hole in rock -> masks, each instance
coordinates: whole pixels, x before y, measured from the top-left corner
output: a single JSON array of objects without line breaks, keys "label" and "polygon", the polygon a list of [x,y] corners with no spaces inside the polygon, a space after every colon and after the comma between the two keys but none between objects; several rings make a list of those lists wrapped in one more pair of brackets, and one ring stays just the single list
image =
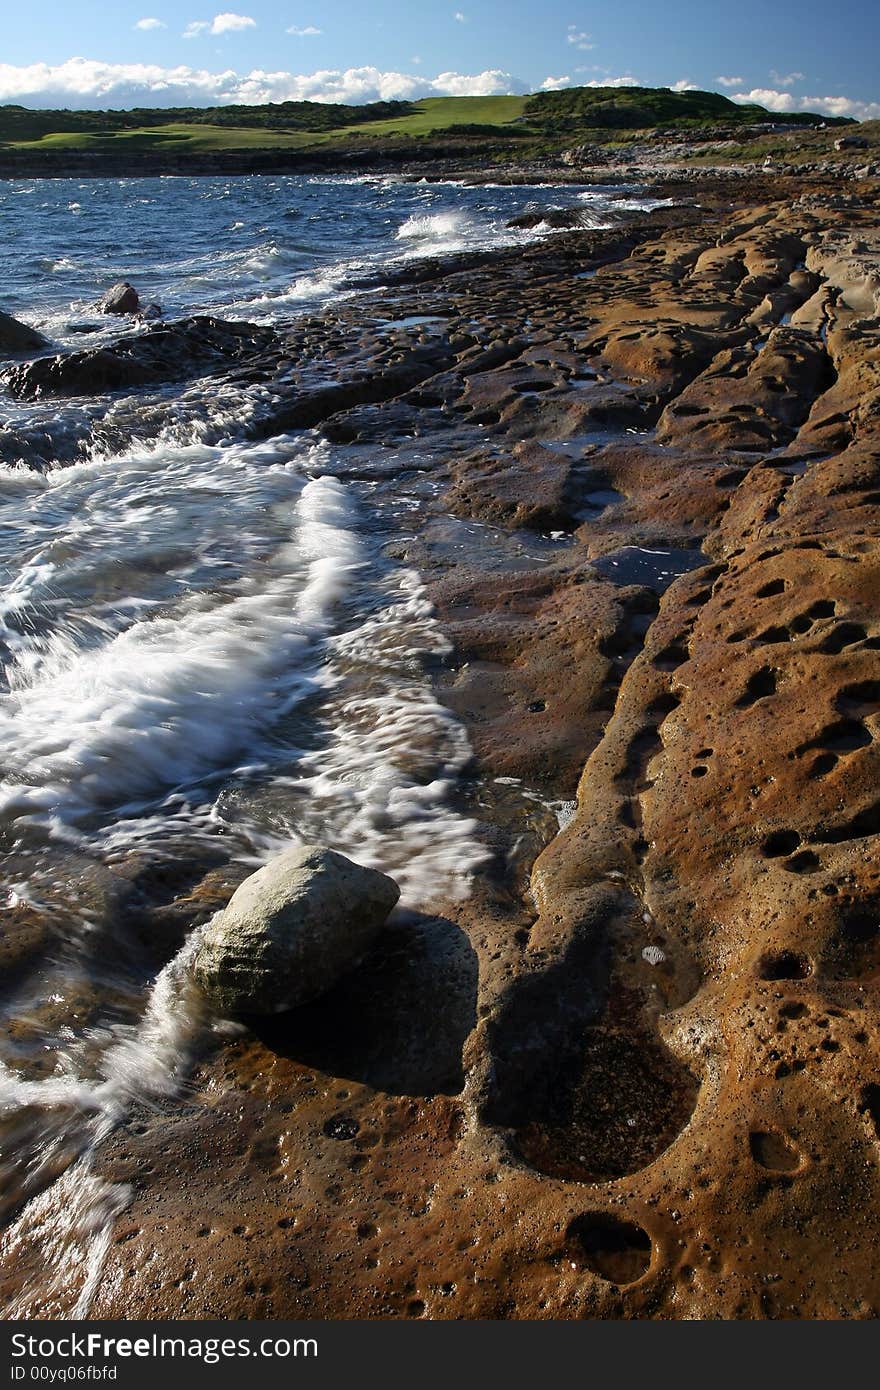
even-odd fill
[{"label": "hole in rock", "polygon": [[853,751],[872,743],[871,733],[861,721],[849,719],[839,721],[826,727],[816,739],[816,745],[828,750]]},{"label": "hole in rock", "polygon": [[795,855],[785,863],[784,868],[788,871],[796,874],[813,872],[821,869],[821,861],[813,851],[805,850]]},{"label": "hole in rock", "polygon": [[874,939],[880,932],[880,911],[876,908],[868,908],[852,910],[841,920],[841,932],[852,941],[861,942],[866,942]]},{"label": "hole in rock", "polygon": [[837,765],[838,759],[836,755],[832,753],[823,753],[816,757],[809,769],[809,777],[816,778],[826,775]]},{"label": "hole in rock", "polygon": [[808,957],[802,953],[786,950],[773,952],[767,952],[761,957],[758,967],[759,977],[765,980],[807,979],[812,973],[813,967]]},{"label": "hole in rock", "polygon": [[747,682],[745,691],[735,704],[740,708],[747,708],[759,700],[775,693],[777,686],[777,672],[769,667],[762,667],[751,676]]},{"label": "hole in rock", "polygon": [[817,843],[835,844],[880,834],[880,801],[859,812],[848,821],[838,825],[825,828],[819,827],[814,833],[813,838]]},{"label": "hole in rock", "polygon": [[671,713],[680,705],[681,701],[680,697],[672,692],[668,692],[659,696],[653,700],[647,708],[647,713],[652,716],[665,716]]},{"label": "hole in rock", "polygon": [[791,623],[792,632],[799,634],[803,634],[809,631],[814,624],[814,620],[809,614],[805,613],[796,616]]},{"label": "hole in rock", "polygon": [[692,1115],[699,1087],[692,1074],[655,1039],[590,1027],[562,1056],[544,1056],[545,1069],[532,1075],[528,1089],[506,1098],[515,1130],[514,1147],[532,1167],[551,1176],[588,1183],[623,1176],[646,1167],[674,1141]]},{"label": "hole in rock", "polygon": [[547,380],[536,380],[520,383],[516,383],[512,386],[512,390],[518,394],[523,395],[546,392],[553,389],[556,385],[555,381]]},{"label": "hole in rock", "polygon": [[790,1001],[783,1005],[779,1011],[780,1017],[794,1020],[804,1017],[809,1013],[809,1009],[805,1004],[799,1001]]},{"label": "hole in rock", "polygon": [[876,1135],[880,1138],[880,1086],[875,1083],[868,1083],[862,1089],[858,1108],[860,1113],[867,1115],[872,1123]]},{"label": "hole in rock", "polygon": [[353,1140],[359,1132],[360,1126],[357,1120],[350,1116],[338,1114],[326,1121],[323,1127],[323,1133],[330,1138],[342,1141]]},{"label": "hole in rock", "polygon": [[767,583],[757,590],[757,598],[765,598],[780,595],[785,591],[786,585],[784,579],[776,579]]},{"label": "hole in rock", "polygon": [[752,1131],[749,1135],[749,1146],[752,1157],[756,1164],[765,1169],[777,1172],[794,1172],[800,1165],[801,1157],[794,1145],[780,1133],[773,1131]]},{"label": "hole in rock", "polygon": [[768,858],[775,858],[790,855],[800,846],[801,838],[796,831],[786,829],[775,832],[766,838],[761,846],[761,853]]},{"label": "hole in rock", "polygon": [[574,1256],[574,1260],[602,1278],[619,1286],[624,1286],[634,1282],[646,1273],[651,1263],[652,1243],[648,1232],[634,1223],[605,1213],[588,1213],[574,1219],[568,1227],[567,1235],[570,1254]]},{"label": "hole in rock", "polygon": [[819,650],[828,654],[838,654],[847,647],[865,639],[868,635],[864,625],[853,623],[841,623],[828,635],[820,645]]},{"label": "hole in rock", "polygon": [[880,708],[880,681],[868,680],[843,687],[838,694],[836,702],[841,713],[867,714]]},{"label": "hole in rock", "polygon": [[656,668],[664,670],[674,670],[689,659],[689,654],[686,648],[679,644],[671,644],[658,653],[654,658],[653,664]]}]

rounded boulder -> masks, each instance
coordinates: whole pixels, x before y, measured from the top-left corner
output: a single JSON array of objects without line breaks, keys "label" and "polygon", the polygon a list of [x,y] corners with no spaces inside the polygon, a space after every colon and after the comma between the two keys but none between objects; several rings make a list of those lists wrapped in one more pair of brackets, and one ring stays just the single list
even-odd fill
[{"label": "rounded boulder", "polygon": [[300,846],[280,854],[243,882],[233,895],[225,909],[215,915],[205,930],[194,961],[194,975],[216,1009],[225,1014],[272,1014],[294,1008],[324,993],[361,961],[381,931],[400,894],[393,879],[322,846]]}]

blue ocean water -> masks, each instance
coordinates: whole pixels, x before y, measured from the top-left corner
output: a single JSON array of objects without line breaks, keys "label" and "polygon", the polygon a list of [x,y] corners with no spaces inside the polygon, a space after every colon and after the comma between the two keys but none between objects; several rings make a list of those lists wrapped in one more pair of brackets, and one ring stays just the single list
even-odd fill
[{"label": "blue ocean water", "polygon": [[123,278],[135,283],[145,301],[159,302],[169,317],[201,311],[270,322],[352,292],[352,282],[381,279],[382,272],[417,257],[522,243],[543,233],[510,230],[506,223],[529,208],[578,207],[587,226],[608,225],[620,207],[643,205],[628,190],[574,187],[468,186],[458,183],[415,183],[392,177],[253,177],[230,178],[64,179],[0,181],[0,281],[5,311],[27,318],[62,343],[68,339],[68,325],[89,317],[96,299],[112,283]]}]

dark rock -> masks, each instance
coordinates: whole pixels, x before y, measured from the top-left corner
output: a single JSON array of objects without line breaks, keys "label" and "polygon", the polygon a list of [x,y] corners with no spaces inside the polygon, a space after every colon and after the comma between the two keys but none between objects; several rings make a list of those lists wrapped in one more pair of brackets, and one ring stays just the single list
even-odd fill
[{"label": "dark rock", "polygon": [[29,400],[44,396],[85,396],[150,384],[179,380],[249,358],[268,348],[275,340],[271,330],[200,316],[167,325],[163,324],[121,339],[110,346],[43,358],[15,369],[8,376],[8,389],[15,398]]},{"label": "dark rock", "polygon": [[568,208],[566,209],[540,209],[526,212],[509,220],[507,224],[508,228],[529,230],[542,225],[555,229],[576,229],[585,226],[583,210],[578,208]]},{"label": "dark rock", "polygon": [[39,350],[47,345],[47,339],[36,330],[7,314],[0,312],[0,352],[11,354],[25,353]]},{"label": "dark rock", "polygon": [[127,315],[133,315],[138,312],[140,305],[139,295],[135,288],[127,282],[119,282],[104,294],[97,306],[101,312],[106,314]]}]

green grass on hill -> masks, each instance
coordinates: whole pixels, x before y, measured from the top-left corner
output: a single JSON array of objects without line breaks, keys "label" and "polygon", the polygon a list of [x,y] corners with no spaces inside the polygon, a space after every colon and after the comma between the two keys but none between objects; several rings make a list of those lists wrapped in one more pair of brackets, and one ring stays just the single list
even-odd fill
[{"label": "green grass on hill", "polygon": [[291,102],[249,107],[186,108],[99,112],[34,111],[18,106],[0,107],[0,148],[38,153],[62,151],[104,153],[173,151],[178,154],[247,150],[307,150],[380,141],[420,140],[426,143],[450,135],[477,142],[483,140],[546,152],[580,139],[630,137],[635,130],[659,127],[690,133],[700,126],[729,127],[776,123],[818,125],[820,116],[777,117],[758,106],[741,106],[716,93],[640,88],[576,88],[528,96],[440,97],[411,102],[386,102],[354,107],[308,102]]}]

